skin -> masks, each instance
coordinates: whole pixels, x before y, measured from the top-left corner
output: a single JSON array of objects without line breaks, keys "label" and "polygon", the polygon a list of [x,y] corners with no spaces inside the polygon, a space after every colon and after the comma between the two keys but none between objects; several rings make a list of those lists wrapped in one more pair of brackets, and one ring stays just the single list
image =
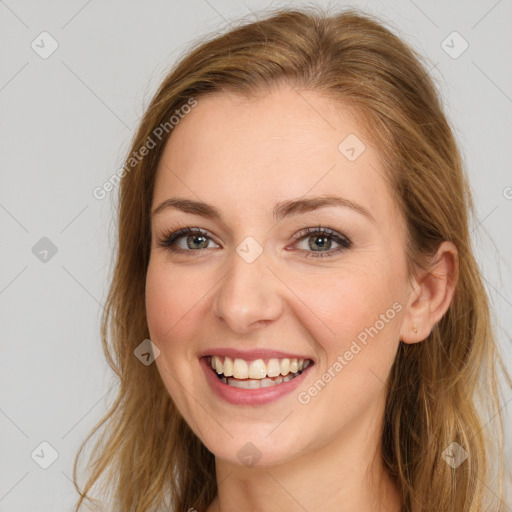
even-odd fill
[{"label": "skin", "polygon": [[[282,85],[257,100],[225,93],[199,99],[196,107],[172,130],[157,171],[152,210],[172,196],[210,203],[222,213],[223,222],[170,208],[152,216],[152,246],[146,285],[147,318],[152,340],[161,352],[155,363],[171,396],[189,426],[215,456],[219,492],[207,512],[241,510],[247,511],[320,510],[325,512],[400,511],[400,500],[396,486],[384,469],[379,450],[386,393],[386,381],[399,344],[422,342],[450,305],[457,276],[457,254],[454,245],[444,241],[439,248],[437,262],[429,273],[419,270],[418,279],[408,279],[404,249],[405,222],[384,179],[377,152],[349,109],[312,91],[301,91]],[[307,354],[315,363],[299,389],[269,404],[257,406],[231,405],[213,394],[199,365],[199,354],[213,347],[264,348]],[[299,402],[296,395],[307,391],[366,328],[374,325],[397,302],[402,308],[307,405]],[[279,201],[326,195],[342,196],[367,208],[374,221],[348,207],[331,206],[273,221],[272,208]],[[209,246],[178,254],[158,245],[160,239],[183,226],[202,228],[209,232]],[[314,252],[307,243],[319,243],[318,234],[296,241],[292,235],[320,224],[350,238],[352,246],[334,254],[337,242],[318,252],[331,252],[332,257],[305,257]],[[337,148],[348,134],[355,134],[367,147],[355,161],[349,161]],[[236,247],[250,235],[264,250],[250,265],[236,252]],[[245,466],[236,455],[249,441],[258,448],[262,458],[252,467]],[[179,244],[187,251],[187,235]]]}]

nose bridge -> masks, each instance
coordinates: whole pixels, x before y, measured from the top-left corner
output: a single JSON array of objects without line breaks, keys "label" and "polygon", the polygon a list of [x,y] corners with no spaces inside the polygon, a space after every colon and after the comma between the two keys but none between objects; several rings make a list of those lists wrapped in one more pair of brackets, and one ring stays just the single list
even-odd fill
[{"label": "nose bridge", "polygon": [[239,245],[230,258],[230,269],[222,280],[217,291],[214,302],[214,311],[217,316],[222,319],[235,331],[242,332],[251,330],[255,325],[269,322],[277,319],[281,313],[282,303],[278,288],[278,281],[271,271],[267,268],[269,261],[262,249],[257,247],[252,240],[246,240]]}]

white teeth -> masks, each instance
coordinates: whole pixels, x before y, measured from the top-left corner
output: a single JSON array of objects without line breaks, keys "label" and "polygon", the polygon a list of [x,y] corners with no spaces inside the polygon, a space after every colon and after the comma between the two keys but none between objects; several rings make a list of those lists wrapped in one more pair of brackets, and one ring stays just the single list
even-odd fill
[{"label": "white teeth", "polygon": [[233,387],[247,389],[249,389],[247,382],[248,381],[242,381],[234,379],[228,379],[228,384]]},{"label": "white teeth", "polygon": [[[218,356],[212,356],[210,359],[210,365],[214,371],[225,378],[229,377],[233,377],[237,379],[243,379],[266,380],[270,377],[272,383],[278,382],[279,378],[290,376],[290,378],[307,368],[312,362],[306,359],[288,358],[279,359],[275,358],[270,359],[266,365],[263,359],[248,361],[242,359]],[[263,386],[270,385],[267,381]]]},{"label": "white teeth", "polygon": [[240,379],[247,379],[249,376],[249,368],[247,363],[245,360],[236,358],[234,361],[234,367],[233,374],[235,378]]},{"label": "white teeth", "polygon": [[223,364],[221,358],[217,356],[214,356],[213,359],[212,363],[212,367],[216,370],[218,374],[222,374],[223,372]]},{"label": "white teeth", "polygon": [[270,359],[267,366],[267,375],[270,377],[277,377],[281,372],[280,364],[278,359]]},{"label": "white teeth", "polygon": [[234,361],[230,358],[226,357],[224,360],[223,371],[225,377],[228,377],[233,376],[234,367],[233,362]]},{"label": "white teeth", "polygon": [[227,384],[231,385],[229,386],[245,389],[255,389],[260,388],[260,381],[258,380],[253,380],[249,379],[245,380],[240,380],[229,378],[231,379],[227,379]]},{"label": "white teeth", "polygon": [[260,379],[251,379],[239,380],[235,378],[228,378],[222,377],[221,379],[224,383],[229,385],[233,387],[244,389],[256,389],[274,386],[291,380],[297,376],[296,374],[290,374],[285,377],[280,376],[273,379],[268,378]]},{"label": "white teeth", "polygon": [[265,364],[262,359],[258,359],[251,362],[249,366],[249,372],[248,377],[252,379],[264,379],[267,375],[267,369]]}]

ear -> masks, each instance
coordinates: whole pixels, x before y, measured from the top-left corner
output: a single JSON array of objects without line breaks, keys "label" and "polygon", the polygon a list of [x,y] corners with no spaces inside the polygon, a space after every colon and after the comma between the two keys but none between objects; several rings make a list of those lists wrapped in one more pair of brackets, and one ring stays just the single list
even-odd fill
[{"label": "ear", "polygon": [[451,304],[458,279],[459,268],[458,261],[458,251],[452,242],[444,241],[439,246],[432,264],[429,269],[422,269],[412,284],[400,333],[402,342],[410,344],[419,342],[427,338],[435,325],[443,316]]}]

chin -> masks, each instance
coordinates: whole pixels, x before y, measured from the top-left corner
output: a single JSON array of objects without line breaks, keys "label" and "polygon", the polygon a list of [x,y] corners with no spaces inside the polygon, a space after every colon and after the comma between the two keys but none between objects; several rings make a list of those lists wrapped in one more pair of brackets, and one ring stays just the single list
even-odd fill
[{"label": "chin", "polygon": [[[233,465],[251,468],[262,468],[282,465],[292,461],[298,457],[305,449],[299,441],[290,437],[285,437],[272,430],[277,424],[271,428],[267,425],[258,429],[251,428],[245,423],[239,428],[242,432],[236,433],[226,425],[226,429],[234,436],[227,439],[223,434],[221,438],[209,439],[202,439],[203,444],[213,453],[217,460],[221,460]],[[280,425],[277,429],[284,427]]]}]

